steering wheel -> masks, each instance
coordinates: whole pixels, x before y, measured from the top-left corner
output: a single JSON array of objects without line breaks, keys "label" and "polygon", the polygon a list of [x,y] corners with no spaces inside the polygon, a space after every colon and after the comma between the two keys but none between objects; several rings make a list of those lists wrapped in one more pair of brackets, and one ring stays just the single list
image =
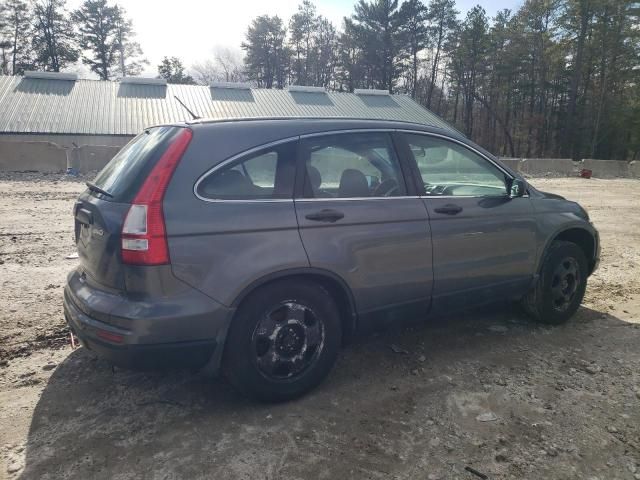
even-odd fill
[{"label": "steering wheel", "polygon": [[372,196],[389,196],[398,190],[398,183],[394,178],[390,178],[381,182],[374,190]]},{"label": "steering wheel", "polygon": [[445,190],[447,187],[446,185],[442,185],[425,183],[425,191],[427,195],[444,195]]}]

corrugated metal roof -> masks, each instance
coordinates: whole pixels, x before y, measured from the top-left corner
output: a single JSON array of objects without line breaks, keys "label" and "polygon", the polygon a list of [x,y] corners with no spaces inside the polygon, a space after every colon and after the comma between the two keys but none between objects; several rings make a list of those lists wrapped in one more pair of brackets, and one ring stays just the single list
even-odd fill
[{"label": "corrugated metal roof", "polygon": [[189,115],[175,99],[175,95],[200,117],[213,119],[279,117],[339,117],[393,120],[413,122],[453,130],[450,126],[434,114],[404,95],[360,95],[339,92],[313,93],[282,90],[256,89],[247,90],[185,85],[150,85],[89,80],[67,81],[5,76],[0,76],[0,133],[35,133],[133,135],[150,125],[189,120]]}]

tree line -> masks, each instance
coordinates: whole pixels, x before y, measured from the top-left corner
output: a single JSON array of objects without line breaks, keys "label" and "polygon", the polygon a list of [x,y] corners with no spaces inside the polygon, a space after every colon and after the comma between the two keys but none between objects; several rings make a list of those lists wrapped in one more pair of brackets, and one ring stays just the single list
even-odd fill
[{"label": "tree line", "polygon": [[[132,22],[121,5],[105,0],[85,0],[77,10],[69,11],[64,0],[0,0],[0,75],[21,75],[28,70],[39,70],[57,72],[75,67],[79,61],[86,65],[101,81],[139,75],[149,63],[144,57],[140,45],[135,39],[135,33]],[[228,48],[217,48],[213,59],[192,66],[195,76],[190,75],[179,58],[165,56],[157,67],[158,76],[166,79],[172,83],[194,84],[198,82],[207,84],[214,80],[239,81],[245,78],[241,60]]]},{"label": "tree line", "polygon": [[335,91],[352,91],[356,88],[376,88],[406,94],[452,123],[466,135],[493,152],[506,156],[637,159],[640,154],[640,3],[627,0],[528,0],[515,12],[504,8],[491,19],[480,5],[474,6],[461,20],[454,0],[405,0],[358,0],[340,31],[318,12],[311,0],[304,0],[287,23],[277,16],[262,15],[249,24],[243,44],[245,73],[249,80],[263,88],[281,88],[288,84],[321,86]]},{"label": "tree line", "polygon": [[23,0],[4,0],[0,5],[0,71],[5,75],[20,75],[26,70],[40,70],[58,72],[80,61],[103,81],[119,76],[138,75],[148,62],[142,56],[141,46],[136,42],[132,23],[123,7],[117,4],[111,4],[106,0],[85,0],[77,10],[67,11],[65,0],[35,0],[29,3]]},{"label": "tree line", "polygon": [[[289,84],[318,86],[337,91],[352,91],[357,88],[376,88],[406,94],[444,118],[473,140],[501,156],[639,159],[640,153],[640,3],[628,0],[526,0],[516,12],[504,8],[491,19],[480,5],[473,7],[461,18],[453,0],[359,0],[339,29],[318,12],[311,0],[303,0],[289,20],[265,14],[252,19],[241,46],[245,58],[227,48],[216,48],[212,58],[186,68],[178,57],[164,57],[156,71],[171,83],[208,84],[213,81],[248,81],[261,88],[282,88]],[[0,0],[0,71],[6,75],[19,75],[26,70],[60,71],[81,61],[101,80],[140,74],[147,64],[131,23],[121,5],[104,0],[85,0],[76,11],[67,11],[65,0]]]}]

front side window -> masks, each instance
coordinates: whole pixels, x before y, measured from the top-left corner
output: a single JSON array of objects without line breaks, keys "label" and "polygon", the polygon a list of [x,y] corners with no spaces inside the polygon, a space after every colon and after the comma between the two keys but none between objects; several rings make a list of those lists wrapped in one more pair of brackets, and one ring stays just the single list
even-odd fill
[{"label": "front side window", "polygon": [[294,162],[296,146],[296,141],[264,149],[233,162],[211,173],[198,184],[196,192],[202,197],[209,199],[232,200],[250,200],[283,199],[292,198],[295,173],[295,166]]},{"label": "front side window", "polygon": [[304,139],[301,144],[301,151],[305,161],[306,175],[303,195],[307,198],[360,198],[401,196],[407,194],[399,163],[396,157],[388,133],[344,133]]},{"label": "front side window", "polygon": [[479,155],[459,144],[433,136],[414,134],[405,134],[404,136],[416,161],[421,177],[427,195],[440,196],[501,196],[507,194],[506,183],[506,176],[502,171]]}]

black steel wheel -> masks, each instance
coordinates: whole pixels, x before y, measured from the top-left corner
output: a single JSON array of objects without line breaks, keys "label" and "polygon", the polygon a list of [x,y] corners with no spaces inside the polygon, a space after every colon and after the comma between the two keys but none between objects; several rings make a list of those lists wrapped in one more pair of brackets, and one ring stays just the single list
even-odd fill
[{"label": "black steel wheel", "polygon": [[223,368],[230,381],[237,389],[251,397],[267,401],[282,401],[297,397],[312,389],[326,377],[335,362],[341,343],[341,324],[338,310],[332,297],[321,285],[305,280],[280,280],[259,288],[250,294],[241,304],[232,322],[225,346]]},{"label": "black steel wheel", "polygon": [[551,286],[551,291],[553,306],[558,312],[563,312],[569,308],[573,302],[581,282],[580,271],[578,263],[574,257],[569,256],[562,259],[554,270],[552,275]]},{"label": "black steel wheel", "polygon": [[556,241],[550,247],[545,258],[537,283],[523,299],[522,304],[525,310],[534,320],[548,324],[559,324],[568,320],[578,309],[585,293],[587,276],[587,264],[585,255],[581,247],[571,242],[561,241]]},{"label": "black steel wheel", "polygon": [[308,306],[292,300],[283,302],[267,313],[259,320],[252,336],[252,347],[257,367],[265,378],[279,380],[293,378],[303,373],[316,362],[320,355],[324,346],[324,325],[322,319]]}]

